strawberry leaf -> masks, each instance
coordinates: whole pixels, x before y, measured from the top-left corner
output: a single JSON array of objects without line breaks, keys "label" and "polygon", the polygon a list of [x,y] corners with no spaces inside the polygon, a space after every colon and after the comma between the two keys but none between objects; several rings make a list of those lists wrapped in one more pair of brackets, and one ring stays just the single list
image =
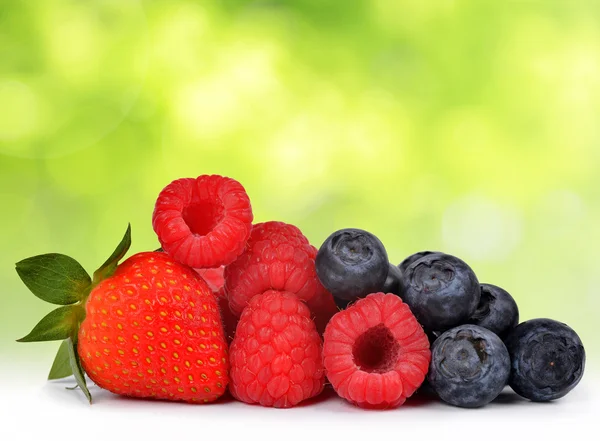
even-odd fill
[{"label": "strawberry leaf", "polygon": [[119,262],[122,259],[129,249],[131,245],[131,227],[129,223],[127,229],[123,238],[112,254],[103,265],[94,272],[94,283],[97,284],[102,280],[112,275],[116,269]]},{"label": "strawberry leaf", "polygon": [[82,369],[75,345],[72,338],[67,339],[67,348],[68,350],[71,368],[76,380],[77,384],[83,392],[91,405],[92,403],[92,397],[87,386],[85,378],[83,369]]},{"label": "strawberry leaf", "polygon": [[77,261],[66,255],[53,253],[30,257],[21,261],[16,264],[16,271],[21,279],[34,295],[47,302],[60,305],[69,305],[81,300],[87,293],[91,285],[91,278]]},{"label": "strawberry leaf", "polygon": [[16,341],[19,342],[35,342],[59,340],[63,340],[68,338],[73,335],[75,329],[77,329],[78,319],[83,311],[81,307],[77,306],[64,306],[54,310],[45,316],[34,328],[28,335]]},{"label": "strawberry leaf", "polygon": [[70,357],[68,349],[68,344],[69,344],[67,340],[63,340],[59,348],[52,366],[48,376],[48,380],[54,380],[64,378],[73,375],[73,373],[70,364]]}]

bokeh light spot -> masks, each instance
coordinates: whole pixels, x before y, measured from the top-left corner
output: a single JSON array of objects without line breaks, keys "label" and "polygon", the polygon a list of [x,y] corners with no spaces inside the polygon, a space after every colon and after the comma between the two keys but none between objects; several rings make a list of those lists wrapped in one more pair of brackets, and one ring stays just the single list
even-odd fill
[{"label": "bokeh light spot", "polygon": [[579,226],[586,213],[586,207],[580,196],[571,190],[562,189],[549,192],[542,196],[535,210],[536,224],[540,226],[535,233],[550,240],[570,234],[577,235]]},{"label": "bokeh light spot", "polygon": [[0,82],[0,151],[5,150],[10,150],[11,146],[7,145],[3,146],[3,142],[13,141],[20,138],[23,138],[34,133],[38,122],[39,111],[37,98],[29,86],[22,82],[18,81],[9,80]]},{"label": "bokeh light spot", "polygon": [[442,221],[442,234],[445,247],[467,260],[502,260],[508,257],[520,242],[522,225],[519,215],[513,208],[502,206],[493,200],[477,195],[469,195],[456,201],[445,210]]}]

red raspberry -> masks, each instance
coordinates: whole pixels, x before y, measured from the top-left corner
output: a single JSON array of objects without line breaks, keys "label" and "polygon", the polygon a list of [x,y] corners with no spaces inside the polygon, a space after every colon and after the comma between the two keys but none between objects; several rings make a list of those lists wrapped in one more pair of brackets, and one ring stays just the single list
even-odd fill
[{"label": "red raspberry", "polygon": [[226,267],[225,274],[225,284],[231,310],[239,316],[252,297],[269,290],[277,290],[290,292],[295,294],[301,299],[307,301],[324,289],[317,277],[315,267],[316,248],[310,245],[306,238],[297,227],[285,223],[273,221],[254,225],[251,235],[244,251],[236,261]]},{"label": "red raspberry", "polygon": [[243,250],[250,233],[253,216],[249,198],[241,184],[233,179],[216,175],[203,175],[196,178],[184,178],[173,181],[162,190],[157,199],[152,219],[153,227],[164,250],[177,261],[193,268],[212,268],[231,263]]},{"label": "red raspberry", "polygon": [[216,268],[195,269],[195,271],[207,284],[214,294],[218,301],[223,328],[228,342],[230,342],[233,338],[239,318],[232,313],[229,307],[229,303],[224,288],[224,266]]},{"label": "red raspberry", "polygon": [[229,307],[228,300],[221,289],[221,294],[216,294],[221,314],[221,318],[223,325],[224,332],[228,342],[232,341],[234,337],[237,325],[239,318],[232,313]]},{"label": "red raspberry", "polygon": [[307,306],[292,293],[277,291],[268,291],[263,294],[253,297],[244,311],[238,324],[236,334],[230,348],[230,391],[236,399],[251,404],[257,403],[264,406],[275,407],[291,407],[306,399],[316,396],[324,389],[324,373],[321,355],[321,340],[310,317],[310,312]]},{"label": "red raspberry", "polygon": [[427,336],[407,305],[397,296],[393,294],[376,293],[359,300],[347,309],[336,314],[330,321],[325,331],[323,349],[324,363],[328,379],[339,395],[357,406],[371,408],[391,408],[399,406],[418,389],[424,380],[427,373],[431,356]]},{"label": "red raspberry", "polygon": [[215,294],[219,299],[222,294],[224,297],[224,273],[225,267],[221,266],[216,268],[207,268],[195,269],[196,273],[202,277],[205,281],[209,287]]},{"label": "red raspberry", "polygon": [[314,296],[307,304],[310,310],[318,332],[321,336],[323,334],[329,321],[339,310],[331,293],[324,288]]}]

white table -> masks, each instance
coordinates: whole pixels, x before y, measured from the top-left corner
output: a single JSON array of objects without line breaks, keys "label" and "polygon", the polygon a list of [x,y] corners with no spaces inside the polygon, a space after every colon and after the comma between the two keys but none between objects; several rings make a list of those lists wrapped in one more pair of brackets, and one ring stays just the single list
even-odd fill
[{"label": "white table", "polygon": [[46,368],[40,363],[12,363],[4,357],[0,362],[0,441],[72,439],[110,441],[121,440],[217,441],[224,440],[328,440],[342,441],[358,439],[372,441],[379,439],[398,441],[414,440],[517,441],[522,439],[561,440],[589,439],[600,419],[600,375],[588,369],[580,385],[567,397],[552,403],[533,403],[520,398],[507,388],[498,401],[480,409],[458,409],[430,399],[415,396],[399,409],[384,411],[367,411],[354,407],[339,398],[330,389],[309,404],[286,410],[250,406],[228,399],[212,405],[193,405],[122,398],[92,386],[94,404],[90,406],[80,391],[64,389],[75,383],[72,379],[49,383],[45,382]]}]

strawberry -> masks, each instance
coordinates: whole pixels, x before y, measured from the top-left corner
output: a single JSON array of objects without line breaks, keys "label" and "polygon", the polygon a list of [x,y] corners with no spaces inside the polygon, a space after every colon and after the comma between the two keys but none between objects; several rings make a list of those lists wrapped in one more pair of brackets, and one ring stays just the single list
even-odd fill
[{"label": "strawberry", "polygon": [[130,228],[111,257],[94,274],[93,280],[78,263],[70,257],[58,254],[47,254],[26,259],[16,264],[18,275],[35,295],[47,301],[63,306],[47,315],[21,342],[63,340],[48,379],[62,378],[74,374],[78,385],[91,402],[91,396],[87,387],[84,372],[100,387],[117,394],[138,397],[203,403],[216,400],[225,392],[228,381],[228,365],[227,346],[216,298],[204,281],[191,269],[177,262],[164,252],[144,252],[135,254],[118,266],[118,261],[125,255],[130,245]]}]

